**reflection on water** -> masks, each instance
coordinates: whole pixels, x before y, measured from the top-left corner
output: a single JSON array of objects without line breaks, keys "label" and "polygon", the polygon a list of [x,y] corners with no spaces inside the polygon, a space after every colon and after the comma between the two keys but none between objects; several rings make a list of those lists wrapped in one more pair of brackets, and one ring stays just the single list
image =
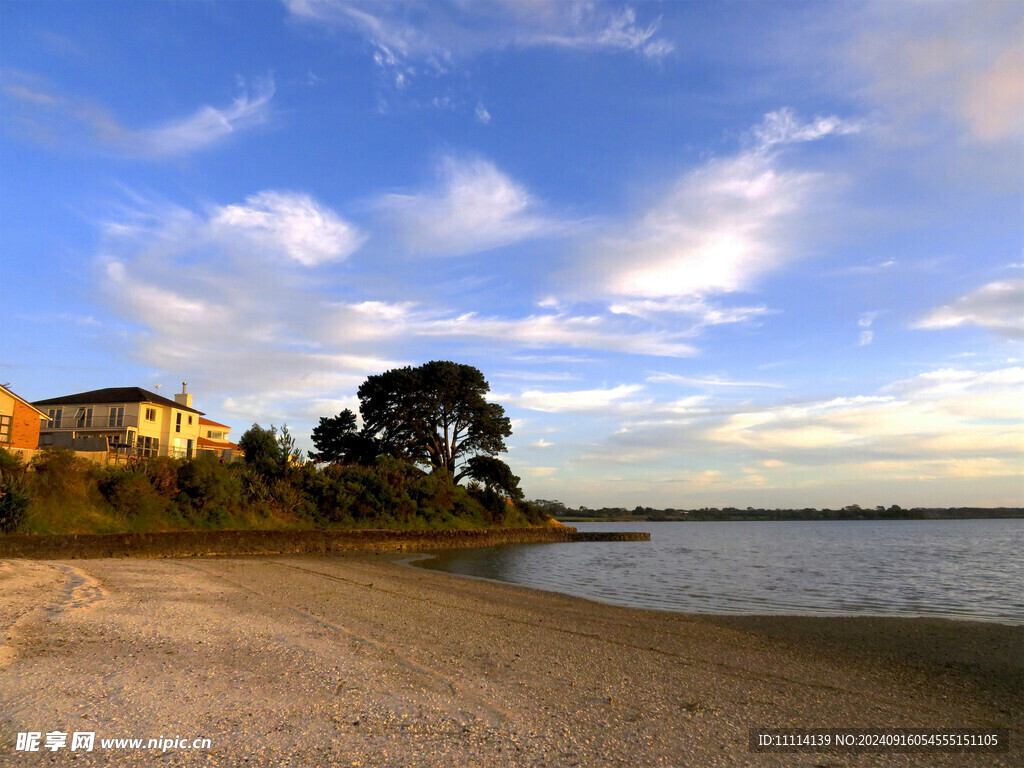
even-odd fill
[{"label": "reflection on water", "polygon": [[601,542],[523,545],[447,552],[417,564],[436,569],[576,595],[615,604],[683,612],[732,614],[873,615],[927,616],[1024,624],[1024,520],[960,520],[948,521],[709,522],[677,523],[579,523],[579,530],[642,530],[651,532],[651,542]]}]

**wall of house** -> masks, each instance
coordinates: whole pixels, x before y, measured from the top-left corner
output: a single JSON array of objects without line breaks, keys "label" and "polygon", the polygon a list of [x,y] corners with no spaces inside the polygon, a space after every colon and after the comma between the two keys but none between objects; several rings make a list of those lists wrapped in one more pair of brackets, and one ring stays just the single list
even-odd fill
[{"label": "wall of house", "polygon": [[[197,448],[200,431],[199,420],[200,418],[198,414],[167,407],[166,426],[166,444],[168,448],[183,455],[187,448],[188,440],[192,441],[193,456]],[[180,431],[177,431],[177,414],[181,414],[181,420]],[[190,417],[193,424],[188,424]]]},{"label": "wall of house", "polygon": [[11,427],[9,440],[0,441],[0,445],[10,448],[34,449],[38,447],[41,421],[38,413],[34,410],[20,401],[0,391],[0,414],[11,417]]}]

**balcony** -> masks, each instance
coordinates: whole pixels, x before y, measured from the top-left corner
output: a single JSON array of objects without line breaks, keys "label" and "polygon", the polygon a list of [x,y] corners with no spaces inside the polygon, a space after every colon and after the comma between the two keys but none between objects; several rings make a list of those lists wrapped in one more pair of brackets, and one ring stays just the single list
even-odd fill
[{"label": "balcony", "polygon": [[104,430],[128,428],[137,428],[139,420],[137,416],[124,415],[111,418],[104,415],[95,415],[90,417],[71,414],[70,416],[66,415],[59,419],[44,421],[41,428],[43,431],[58,430]]}]

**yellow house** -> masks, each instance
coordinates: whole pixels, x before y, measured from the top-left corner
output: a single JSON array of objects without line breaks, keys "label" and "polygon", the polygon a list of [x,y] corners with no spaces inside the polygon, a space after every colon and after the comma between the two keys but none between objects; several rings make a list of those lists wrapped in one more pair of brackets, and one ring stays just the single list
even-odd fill
[{"label": "yellow house", "polygon": [[37,401],[32,405],[48,415],[40,430],[40,447],[55,446],[87,451],[113,451],[148,457],[157,456],[194,457],[199,445],[201,412],[192,407],[192,397],[183,383],[183,391],[171,400],[138,387],[119,387],[96,390]]},{"label": "yellow house", "polygon": [[199,451],[209,451],[226,461],[245,455],[238,445],[230,441],[229,435],[231,427],[227,425],[201,417],[199,420],[200,432],[197,445]]}]

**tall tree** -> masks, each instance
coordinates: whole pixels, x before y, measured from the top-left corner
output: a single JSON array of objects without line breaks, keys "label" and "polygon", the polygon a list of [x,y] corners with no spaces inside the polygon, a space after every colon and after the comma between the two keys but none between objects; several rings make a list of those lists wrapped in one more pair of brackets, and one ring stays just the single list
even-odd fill
[{"label": "tall tree", "polygon": [[484,399],[490,388],[482,373],[474,367],[447,361],[433,361],[415,368],[407,367],[368,377],[358,391],[365,434],[377,440],[382,452],[449,471],[456,482],[469,473],[467,459],[479,455],[493,456],[506,450],[504,438],[511,435],[511,427],[502,407]]},{"label": "tall tree", "polygon": [[266,475],[273,475],[279,472],[283,464],[281,454],[281,448],[276,428],[272,425],[267,429],[263,428],[258,424],[254,423],[239,439],[239,445],[244,452],[246,463]]},{"label": "tall tree", "polygon": [[311,456],[316,462],[350,464],[371,464],[380,452],[376,441],[370,436],[359,431],[357,427],[357,417],[350,409],[346,409],[334,417],[321,417],[318,426],[312,430],[312,441],[316,450]]}]

